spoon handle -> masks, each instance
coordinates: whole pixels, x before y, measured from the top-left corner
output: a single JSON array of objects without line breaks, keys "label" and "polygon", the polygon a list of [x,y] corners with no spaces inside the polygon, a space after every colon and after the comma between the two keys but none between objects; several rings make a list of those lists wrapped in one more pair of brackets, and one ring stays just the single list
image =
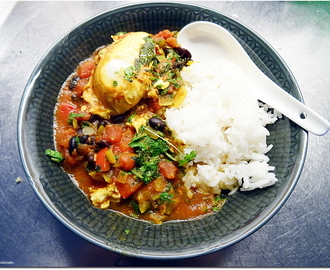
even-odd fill
[{"label": "spoon handle", "polygon": [[258,75],[258,87],[255,87],[256,94],[258,99],[266,103],[275,109],[306,130],[316,135],[320,136],[326,134],[330,128],[329,122],[311,109],[285,91],[272,81],[258,69],[253,71],[250,69],[250,73],[259,72],[263,74]]}]

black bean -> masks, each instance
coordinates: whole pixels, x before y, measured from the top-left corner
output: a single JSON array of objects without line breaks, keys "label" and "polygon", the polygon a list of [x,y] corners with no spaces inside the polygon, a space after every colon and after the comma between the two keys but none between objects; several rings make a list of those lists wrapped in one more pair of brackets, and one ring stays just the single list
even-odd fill
[{"label": "black bean", "polygon": [[89,168],[91,169],[95,167],[94,153],[89,153],[87,156],[87,160]]},{"label": "black bean", "polygon": [[69,142],[69,153],[72,154],[72,152],[76,149],[78,144],[77,142],[77,138],[78,137],[75,136],[71,137],[71,138]]},{"label": "black bean", "polygon": [[115,115],[111,117],[111,122],[115,124],[122,123],[123,123],[126,117],[126,114],[121,114],[119,115]]},{"label": "black bean", "polygon": [[97,141],[96,144],[100,149],[107,147],[109,147],[110,146],[110,142],[107,140],[99,140],[101,141]]},{"label": "black bean", "polygon": [[181,47],[177,47],[173,49],[184,59],[191,59],[192,55],[191,54],[187,49]]},{"label": "black bean", "polygon": [[75,75],[75,77],[74,75],[70,81],[69,88],[71,90],[72,90],[76,87],[78,82],[80,78],[79,76]]},{"label": "black bean", "polygon": [[82,135],[80,138],[80,143],[85,144],[87,143],[89,136],[87,135]]},{"label": "black bean", "polygon": [[92,114],[89,119],[88,121],[94,124],[95,126],[96,122],[98,126],[98,123],[104,118],[99,117],[101,116],[95,115]]},{"label": "black bean", "polygon": [[165,122],[159,118],[155,117],[153,117],[149,119],[149,123],[151,127],[157,130],[163,131],[166,126]]},{"label": "black bean", "polygon": [[88,121],[91,122],[95,122],[93,121],[97,120],[97,116],[92,114],[91,115]]}]

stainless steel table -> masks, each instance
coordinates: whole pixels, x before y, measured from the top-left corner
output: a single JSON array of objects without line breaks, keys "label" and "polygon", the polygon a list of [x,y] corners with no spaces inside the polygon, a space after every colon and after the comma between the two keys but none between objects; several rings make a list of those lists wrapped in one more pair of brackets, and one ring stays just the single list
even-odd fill
[{"label": "stainless steel table", "polygon": [[[27,180],[18,153],[16,123],[20,99],[26,83],[37,62],[52,44],[74,26],[100,12],[136,1],[104,2],[24,2],[14,3],[0,2],[0,162],[1,166],[0,183],[0,266],[29,267],[53,267],[144,266],[184,266],[249,267],[330,267],[330,261],[330,150],[330,134],[320,137],[310,134],[308,152],[303,172],[295,189],[286,203],[270,221],[255,233],[237,244],[216,253],[191,259],[158,261],[125,257],[102,249],[84,240],[69,230],[50,214],[34,193]],[[305,103],[330,121],[330,2],[247,2],[197,1],[193,3],[218,10],[239,20],[263,36],[279,53],[295,75],[305,99]]]}]

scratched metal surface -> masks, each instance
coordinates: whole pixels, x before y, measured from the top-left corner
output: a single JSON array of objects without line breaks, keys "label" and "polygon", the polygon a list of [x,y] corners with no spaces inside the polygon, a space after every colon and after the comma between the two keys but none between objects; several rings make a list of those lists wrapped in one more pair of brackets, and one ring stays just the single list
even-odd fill
[{"label": "scratched metal surface", "polygon": [[[0,1],[0,132],[0,266],[29,267],[55,267],[142,266],[257,267],[330,267],[330,190],[329,186],[330,164],[330,134],[320,137],[310,135],[306,163],[300,179],[290,198],[277,214],[264,226],[246,239],[224,250],[205,256],[182,260],[157,261],[125,257],[102,249],[82,239],[68,229],[53,217],[35,195],[26,178],[18,155],[16,123],[20,99],[25,85],[33,69],[46,50],[59,38],[77,24],[102,11],[136,1],[104,2],[21,2],[9,4]],[[276,49],[293,72],[303,94],[306,104],[330,121],[330,2],[249,2],[195,1],[194,3],[218,10],[237,19],[250,27],[262,36]]]}]

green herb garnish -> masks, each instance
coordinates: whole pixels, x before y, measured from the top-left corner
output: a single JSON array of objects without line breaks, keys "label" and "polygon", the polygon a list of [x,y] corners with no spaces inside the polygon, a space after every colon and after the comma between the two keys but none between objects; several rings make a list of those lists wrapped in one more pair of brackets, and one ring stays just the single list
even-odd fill
[{"label": "green herb garnish", "polygon": [[182,166],[193,160],[196,156],[196,153],[193,149],[190,153],[186,153],[183,159],[179,160],[178,163],[179,161],[179,166]]},{"label": "green herb garnish", "polygon": [[159,194],[161,195],[160,196],[159,198],[161,203],[171,203],[173,198],[173,194],[171,194],[167,192],[163,192]]},{"label": "green herb garnish", "polygon": [[158,164],[160,161],[160,155],[165,153],[169,150],[169,146],[164,140],[160,139],[153,139],[145,133],[145,127],[141,127],[140,132],[136,133],[129,145],[136,150],[137,155],[134,159],[137,166],[131,172],[147,184],[160,175],[158,171]]},{"label": "green herb garnish", "polygon": [[73,123],[74,118],[78,117],[82,117],[85,116],[85,113],[70,113],[68,123],[71,124],[72,124],[72,121]]},{"label": "green herb garnish", "polygon": [[117,33],[116,32],[116,36],[118,36],[126,34],[128,32],[124,32],[122,31]]},{"label": "green herb garnish", "polygon": [[136,112],[133,112],[127,119],[126,121],[130,123],[131,123],[133,118],[136,116]]},{"label": "green herb garnish", "polygon": [[174,87],[174,88],[179,89],[182,84],[181,82],[180,84],[179,80],[182,78],[179,78],[175,79],[168,79],[168,81],[172,83]]},{"label": "green herb garnish", "polygon": [[132,78],[134,77],[134,72],[135,70],[134,66],[130,66],[125,69],[124,70],[124,79],[130,82],[134,81],[133,80]]},{"label": "green herb garnish", "polygon": [[135,214],[136,215],[138,215],[142,213],[140,212],[138,203],[135,201],[131,201],[130,203],[132,207]]},{"label": "green herb garnish", "polygon": [[221,209],[218,207],[214,207],[216,206],[212,207],[212,210],[215,212],[219,211]]},{"label": "green herb garnish", "polygon": [[59,163],[63,162],[65,158],[63,158],[62,154],[59,152],[54,150],[48,149],[45,152],[45,153],[49,158],[50,156],[51,161],[52,161],[59,164]]},{"label": "green herb garnish", "polygon": [[[150,158],[146,161],[145,161],[143,165],[137,168],[134,168],[131,172],[140,179],[146,184],[150,183],[152,181],[160,175],[158,171],[158,163],[160,162],[160,158],[157,156],[155,157]],[[137,161],[138,157],[135,158],[135,161]]]},{"label": "green herb garnish", "polygon": [[152,38],[150,37],[146,37],[143,39],[147,42],[141,46],[139,55],[140,63],[143,65],[148,65],[152,60],[155,56],[155,44]]}]

